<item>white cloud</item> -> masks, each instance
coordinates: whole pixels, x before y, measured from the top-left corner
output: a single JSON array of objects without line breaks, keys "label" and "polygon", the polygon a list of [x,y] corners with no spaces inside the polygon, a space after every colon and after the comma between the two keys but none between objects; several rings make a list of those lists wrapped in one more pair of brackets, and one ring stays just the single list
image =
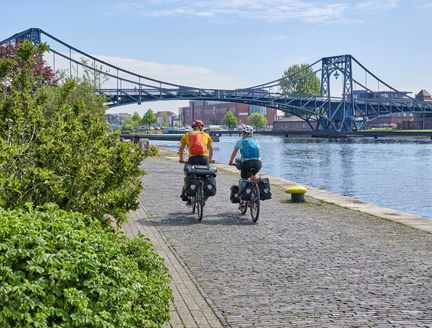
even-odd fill
[{"label": "white cloud", "polygon": [[112,6],[105,8],[105,13],[113,15],[120,14],[127,15],[153,17],[185,15],[183,16],[228,17],[233,17],[272,22],[276,22],[292,20],[299,20],[304,22],[315,23],[344,21],[348,5],[342,2],[337,2],[319,3],[318,1],[302,0],[233,0],[228,2],[217,0],[204,0],[200,1],[178,0],[164,1],[142,0],[133,2],[118,2]]},{"label": "white cloud", "polygon": [[393,9],[397,7],[398,5],[398,0],[363,0],[358,3],[356,7],[359,9],[373,11],[385,11]]},{"label": "white cloud", "polygon": [[255,35],[249,36],[243,39],[244,41],[251,42],[278,42],[283,41],[288,39],[289,38],[285,35],[279,35],[275,34],[277,35]]},{"label": "white cloud", "polygon": [[[203,0],[199,1],[185,0],[168,0],[164,1],[146,0],[139,0],[131,1],[123,0],[110,6],[105,6],[102,12],[109,15],[121,15],[151,17],[158,17],[181,16],[217,18],[226,20],[231,19],[244,19],[271,22],[299,21],[306,23],[320,23],[361,22],[361,20],[351,17],[350,13],[358,10],[365,12],[387,11],[397,8],[399,0],[361,0],[354,3],[348,0],[328,0],[324,1],[312,0],[233,0],[229,1],[215,0]],[[431,2],[426,2],[422,7],[431,7]]]},{"label": "white cloud", "polygon": [[227,76],[213,71],[205,67],[195,66],[190,66],[170,64],[164,64],[137,60],[133,59],[113,57],[109,57],[100,55],[96,55],[97,58],[124,69],[141,75],[163,81],[181,85],[203,88],[210,88],[231,89],[243,87],[245,86],[245,82],[233,76]]},{"label": "white cloud", "polygon": [[432,8],[432,2],[430,1],[428,1],[417,5],[416,8],[419,9]]}]

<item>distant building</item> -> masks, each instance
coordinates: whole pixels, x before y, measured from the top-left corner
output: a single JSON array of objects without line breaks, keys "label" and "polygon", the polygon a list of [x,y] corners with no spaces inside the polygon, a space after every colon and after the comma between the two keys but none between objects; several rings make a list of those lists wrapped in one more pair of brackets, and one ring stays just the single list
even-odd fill
[{"label": "distant building", "polygon": [[[392,113],[385,116],[370,120],[367,124],[365,128],[379,128],[383,127],[407,129],[432,129],[432,113],[397,112],[399,113]],[[409,92],[382,91],[380,92],[369,92],[361,90],[354,90],[353,95],[354,99],[360,100],[364,99],[369,101],[386,99],[402,101],[412,101],[412,98],[408,97]],[[432,96],[424,89],[414,96],[416,100],[428,102],[432,102]]]},{"label": "distant building", "polygon": [[174,113],[170,111],[158,111],[157,113],[156,111],[157,120],[157,124],[160,126],[173,126],[174,118],[176,117],[175,113]]},{"label": "distant building", "polygon": [[304,120],[296,116],[292,115],[290,116],[289,116],[273,122],[273,131],[307,131],[312,130],[308,123]]},{"label": "distant building", "polygon": [[432,98],[430,94],[424,89],[423,89],[417,94],[416,94],[415,98],[418,100],[428,102],[432,102]]},{"label": "distant building", "polygon": [[213,101],[190,101],[188,107],[183,107],[179,108],[179,117],[183,124],[184,125],[190,125],[194,119],[202,119],[206,124],[223,125],[223,120],[227,112],[230,111],[235,115],[238,120],[239,124],[246,122],[249,115],[256,112],[261,113],[267,118],[268,124],[270,124],[276,119],[277,111],[276,109],[260,106],[237,103]]},{"label": "distant building", "polygon": [[132,116],[131,114],[125,113],[115,113],[113,114],[105,114],[104,117],[106,122],[115,128],[119,127],[124,121],[127,118]]},{"label": "distant building", "polygon": [[407,128],[414,124],[414,113],[410,112],[402,112],[398,113],[393,113],[388,115],[373,119],[367,122],[366,128]]},{"label": "distant building", "polygon": [[119,120],[118,118],[118,114],[105,114],[104,116],[106,123],[110,124],[111,125],[115,124],[117,121],[117,125]]},{"label": "distant building", "polygon": [[[415,125],[414,129],[432,129],[432,113],[415,113]],[[426,102],[431,104],[432,106],[432,98],[431,94],[424,89],[423,89],[414,97],[418,100]]]},{"label": "distant building", "polygon": [[411,127],[409,128],[416,129],[432,129],[432,113],[430,112],[428,113],[414,113],[414,125]]}]

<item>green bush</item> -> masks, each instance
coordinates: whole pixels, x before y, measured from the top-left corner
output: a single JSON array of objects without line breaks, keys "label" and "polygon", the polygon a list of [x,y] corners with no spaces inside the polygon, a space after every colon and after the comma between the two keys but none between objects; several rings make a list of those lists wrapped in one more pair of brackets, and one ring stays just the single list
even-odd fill
[{"label": "green bush", "polygon": [[152,157],[157,156],[159,152],[159,149],[155,146],[151,145],[147,148],[149,149],[146,149],[144,153],[145,157],[150,157],[148,156]]},{"label": "green bush", "polygon": [[85,213],[98,218],[115,217],[119,222],[126,221],[126,212],[137,207],[137,198],[141,190],[141,178],[143,171],[138,167],[144,157],[142,151],[137,145],[121,142],[118,132],[111,132],[104,119],[105,107],[104,98],[97,95],[94,85],[86,77],[82,81],[66,80],[58,87],[52,85],[52,81],[41,76],[41,69],[34,69],[43,65],[37,59],[42,57],[45,47],[36,48],[29,42],[23,42],[20,47],[1,58],[2,53],[0,50],[0,206],[11,209],[21,207],[30,202],[36,206],[48,203],[57,203],[62,209]]},{"label": "green bush", "polygon": [[168,286],[169,276],[162,260],[154,251],[149,241],[141,236],[132,241],[115,232],[107,232],[99,220],[74,212],[66,212],[53,205],[49,205],[42,208],[8,211],[0,208],[0,327],[160,327],[169,317],[168,302],[173,297]]}]

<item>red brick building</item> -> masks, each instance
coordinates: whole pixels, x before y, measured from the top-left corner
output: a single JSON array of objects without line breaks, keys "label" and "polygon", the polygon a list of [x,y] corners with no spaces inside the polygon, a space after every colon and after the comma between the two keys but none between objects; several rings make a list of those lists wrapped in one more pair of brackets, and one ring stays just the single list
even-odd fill
[{"label": "red brick building", "polygon": [[367,128],[374,128],[389,127],[393,128],[406,126],[412,123],[408,123],[414,121],[414,113],[410,112],[403,112],[399,113],[395,113],[389,114],[388,115],[373,119],[367,122],[366,127]]},{"label": "red brick building", "polygon": [[194,119],[198,119],[202,120],[207,124],[223,125],[223,120],[227,112],[230,111],[235,115],[239,123],[246,123],[248,116],[253,113],[256,112],[262,113],[267,119],[269,126],[275,119],[276,121],[277,110],[260,106],[251,105],[240,103],[221,102],[211,101],[190,101],[188,107],[183,107],[179,108],[179,116],[184,125],[190,125]]},{"label": "red brick building", "polygon": [[273,131],[309,131],[312,129],[311,128],[308,123],[304,120],[296,116],[292,115],[290,116],[289,116],[273,122]]},{"label": "red brick building", "polygon": [[[402,112],[399,113],[392,113],[385,116],[379,118],[373,119],[367,123],[366,128],[377,128],[386,127],[408,129],[432,129],[432,113],[424,113]],[[432,103],[432,97],[427,91],[423,89],[419,93],[415,95],[415,99],[429,103]],[[394,92],[381,92],[387,98],[391,98],[400,97],[400,95]],[[406,101],[411,101],[407,97]],[[362,98],[359,95],[358,98]]]}]

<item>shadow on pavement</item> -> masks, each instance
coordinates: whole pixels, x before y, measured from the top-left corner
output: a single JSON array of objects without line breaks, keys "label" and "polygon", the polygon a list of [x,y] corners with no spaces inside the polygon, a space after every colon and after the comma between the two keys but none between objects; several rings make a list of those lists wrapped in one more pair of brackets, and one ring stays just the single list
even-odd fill
[{"label": "shadow on pavement", "polygon": [[[208,214],[206,215],[205,211],[201,222],[198,221],[196,214],[191,213],[184,213],[174,212],[165,214],[163,218],[160,218],[152,216],[153,221],[160,226],[182,226],[198,224],[207,225],[256,225],[251,220],[249,215],[240,215],[240,213],[232,212],[226,212],[214,214]],[[139,220],[138,222],[142,224],[148,224],[148,220]]]}]

